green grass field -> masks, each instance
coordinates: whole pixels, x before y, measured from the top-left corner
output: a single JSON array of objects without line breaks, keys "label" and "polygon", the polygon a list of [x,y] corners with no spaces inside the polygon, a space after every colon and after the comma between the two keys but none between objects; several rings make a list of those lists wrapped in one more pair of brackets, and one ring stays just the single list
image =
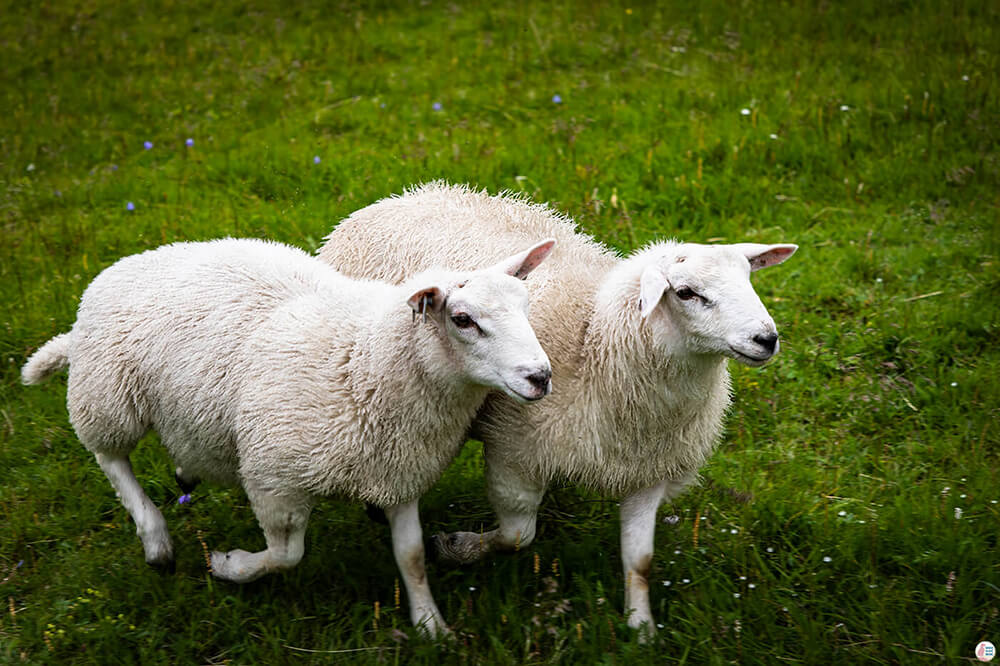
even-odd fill
[{"label": "green grass field", "polygon": [[[498,3],[58,2],[4,2],[0,15],[0,353],[0,661],[8,663],[615,663],[896,663],[969,661],[978,640],[1000,641],[1000,435],[1000,5],[989,2],[850,2]],[[387,527],[369,522],[357,503],[326,501],[312,514],[305,558],[295,570],[241,587],[211,579],[202,547],[259,549],[264,542],[241,490],[202,487],[181,507],[169,460],[151,434],[132,456],[139,478],[167,518],[178,553],[178,571],[166,576],[147,568],[130,519],[68,423],[63,376],[41,387],[21,387],[18,368],[41,343],[72,325],[79,296],[94,275],[123,256],[168,242],[233,235],[267,237],[314,250],[339,218],[410,184],[437,178],[523,192],[573,216],[582,229],[625,253],[658,236],[695,241],[796,242],[802,249],[787,264],[754,277],[758,291],[780,327],[783,352],[764,369],[733,366],[735,397],[724,439],[704,472],[704,483],[662,509],[656,549],[651,600],[662,629],[646,647],[624,626],[616,499],[554,487],[543,504],[536,543],[522,552],[462,570],[431,564],[431,585],[457,640],[441,646],[418,637],[400,604]],[[421,505],[425,531],[490,528],[478,445],[472,442]]]}]

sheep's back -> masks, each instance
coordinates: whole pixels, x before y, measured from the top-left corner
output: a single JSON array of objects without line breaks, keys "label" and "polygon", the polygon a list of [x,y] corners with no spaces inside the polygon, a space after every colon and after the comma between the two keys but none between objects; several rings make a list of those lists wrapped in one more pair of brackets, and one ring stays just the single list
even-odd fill
[{"label": "sheep's back", "polygon": [[397,283],[422,270],[437,267],[458,270],[477,270],[491,265],[546,238],[557,239],[553,253],[525,280],[531,294],[531,321],[541,344],[551,358],[555,377],[575,371],[581,338],[593,306],[593,296],[604,275],[615,266],[619,258],[609,249],[577,231],[574,222],[545,205],[532,203],[513,195],[491,195],[465,187],[434,182],[375,203],[351,214],[337,225],[318,254],[320,258],[350,277],[379,279]]},{"label": "sheep's back", "polygon": [[240,385],[256,375],[253,358],[244,353],[246,335],[262,326],[279,304],[314,290],[327,279],[338,285],[342,279],[298,249],[261,241],[227,239],[205,243],[179,243],[123,258],[100,274],[85,291],[72,332],[73,343],[70,355],[69,398],[74,425],[85,431],[113,430],[115,420],[132,424],[133,434],[155,427],[176,461],[190,474],[226,482],[235,480],[236,460],[233,428]]}]

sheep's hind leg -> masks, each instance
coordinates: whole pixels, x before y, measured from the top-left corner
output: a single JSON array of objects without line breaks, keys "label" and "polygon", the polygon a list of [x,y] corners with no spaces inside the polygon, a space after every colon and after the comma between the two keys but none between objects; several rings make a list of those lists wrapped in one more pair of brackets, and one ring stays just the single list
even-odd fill
[{"label": "sheep's hind leg", "polygon": [[307,498],[300,496],[280,496],[265,490],[255,490],[248,487],[247,492],[252,507],[265,536],[267,546],[265,550],[253,553],[238,549],[225,552],[214,551],[211,556],[212,574],[218,578],[238,583],[250,582],[268,573],[290,569],[300,561],[304,553],[304,537],[312,502]]},{"label": "sheep's hind leg", "polygon": [[146,562],[152,566],[173,571],[175,566],[173,548],[165,520],[161,513],[141,488],[135,476],[127,456],[114,456],[103,453],[95,453],[97,462],[117,492],[123,504],[135,522],[137,533],[143,544]]},{"label": "sheep's hind leg", "polygon": [[427,579],[425,567],[425,555],[418,509],[418,500],[384,508],[391,528],[394,556],[406,589],[413,624],[431,636],[442,636],[450,632],[432,596]]},{"label": "sheep's hind leg", "polygon": [[495,459],[488,459],[486,474],[488,495],[499,521],[499,528],[484,533],[466,532],[440,533],[433,538],[433,544],[438,558],[443,561],[459,564],[468,564],[479,560],[496,550],[516,551],[529,545],[535,537],[538,507],[544,494],[544,486],[525,479]]}]

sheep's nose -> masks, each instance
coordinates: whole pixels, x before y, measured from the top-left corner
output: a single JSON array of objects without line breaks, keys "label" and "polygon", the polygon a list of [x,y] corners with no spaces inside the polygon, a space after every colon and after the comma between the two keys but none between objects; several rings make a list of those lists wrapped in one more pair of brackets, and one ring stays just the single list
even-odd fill
[{"label": "sheep's nose", "polygon": [[550,368],[545,368],[545,369],[537,371],[530,375],[526,376],[526,379],[530,384],[541,392],[547,392],[552,373]]},{"label": "sheep's nose", "polygon": [[770,354],[774,353],[778,339],[778,334],[774,332],[756,335],[752,338],[754,342],[758,344]]}]

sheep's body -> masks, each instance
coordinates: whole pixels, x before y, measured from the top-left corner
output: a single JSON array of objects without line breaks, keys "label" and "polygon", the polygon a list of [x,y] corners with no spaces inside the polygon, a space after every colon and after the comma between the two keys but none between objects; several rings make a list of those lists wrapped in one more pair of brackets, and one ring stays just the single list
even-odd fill
[{"label": "sheep's body", "polygon": [[[554,391],[543,403],[520,405],[496,393],[488,397],[474,425],[475,433],[522,476],[543,484],[559,477],[611,495],[626,495],[666,479],[693,475],[713,450],[729,400],[729,381],[724,357],[710,357],[695,363],[678,363],[662,354],[641,324],[640,312],[634,304],[644,260],[642,254],[628,261],[576,230],[573,223],[548,207],[507,196],[491,196],[464,188],[432,184],[367,206],[340,223],[318,256],[348,276],[398,281],[411,271],[443,262],[460,268],[495,261],[507,245],[542,234],[557,239],[557,247],[528,284],[532,299],[531,322],[553,365]],[[449,243],[431,242],[436,238],[449,239]]]},{"label": "sheep's body", "polygon": [[[425,582],[415,501],[433,484],[458,449],[473,416],[492,385],[470,382],[442,325],[413,324],[407,297],[431,281],[446,282],[448,290],[474,273],[430,273],[399,286],[349,279],[299,250],[264,241],[228,239],[206,243],[179,243],[122,259],[96,277],[83,295],[73,331],[53,339],[29,360],[22,373],[25,383],[34,383],[68,363],[69,416],[82,443],[95,454],[136,521],[150,563],[172,565],[172,547],[162,517],[137,485],[126,458],[141,436],[153,427],[185,476],[244,485],[268,541],[268,552],[253,554],[237,551],[213,554],[213,571],[221,577],[242,582],[295,564],[302,555],[302,535],[314,499],[330,495],[360,498],[388,509],[394,534],[406,532],[407,552],[396,552],[410,594],[414,620],[435,632],[444,628]],[[505,297],[517,300],[524,287],[509,275],[473,277],[480,296],[485,285],[502,305]],[[525,362],[544,357],[525,320],[520,343]]]},{"label": "sheep's body", "polygon": [[[707,340],[708,333],[689,336],[667,305],[639,310],[641,290],[657,287],[655,265],[672,272],[690,256],[689,265],[710,276],[717,273],[748,281],[750,266],[742,251],[715,252],[714,247],[666,242],[656,243],[624,260],[576,229],[572,221],[546,207],[512,196],[493,196],[461,186],[431,183],[356,211],[334,229],[318,256],[347,275],[396,281],[410,271],[441,262],[457,265],[494,260],[504,246],[541,234],[557,239],[558,247],[531,280],[532,324],[553,365],[554,392],[539,405],[519,405],[498,394],[489,395],[472,428],[485,445],[488,493],[500,520],[500,528],[486,534],[456,533],[437,540],[442,555],[461,561],[473,561],[491,550],[523,547],[533,539],[537,506],[547,483],[560,477],[610,495],[623,496],[623,544],[630,625],[652,627],[647,588],[656,507],[689,485],[715,446],[731,396],[726,358],[706,342],[703,349],[693,349],[688,339]],[[755,365],[766,352],[742,355]],[[760,324],[769,320],[761,304]]]},{"label": "sheep's body", "polygon": [[[458,392],[459,378],[429,374],[439,359],[425,358],[422,369],[408,349],[436,350],[424,340],[432,331],[411,324],[404,288],[368,281],[349,280],[297,249],[266,242],[225,240],[201,244],[181,243],[123,259],[99,275],[83,294],[78,318],[70,335],[68,397],[74,428],[89,434],[82,443],[95,453],[125,453],[151,427],[186,474],[231,485],[249,477],[264,485],[316,496],[343,495],[385,506],[411,501],[427,490],[445,467],[487,389]],[[397,411],[401,405],[421,405],[415,414]]]}]

